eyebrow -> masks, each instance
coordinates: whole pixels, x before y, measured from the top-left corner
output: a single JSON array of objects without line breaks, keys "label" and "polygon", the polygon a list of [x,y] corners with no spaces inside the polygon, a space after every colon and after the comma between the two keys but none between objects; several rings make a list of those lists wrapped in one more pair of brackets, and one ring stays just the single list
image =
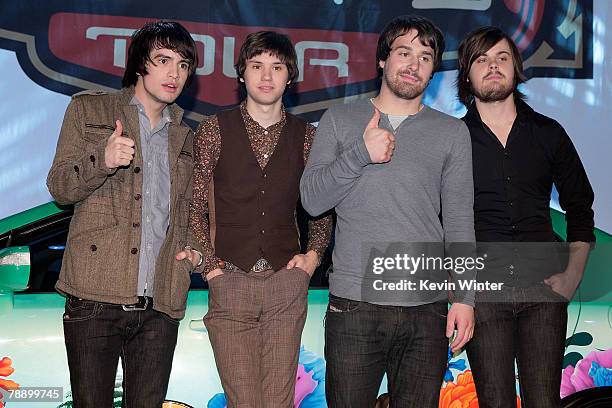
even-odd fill
[{"label": "eyebrow", "polygon": [[[247,64],[250,63],[264,64],[265,63],[259,60],[254,60],[252,59],[247,61]],[[286,63],[280,62],[273,62],[272,65],[286,65]]]},{"label": "eyebrow", "polygon": [[[152,59],[165,58],[170,59],[174,59],[170,56],[162,53],[157,53],[159,54],[154,55]],[[179,62],[191,63],[191,61],[183,58]]]},{"label": "eyebrow", "polygon": [[[405,49],[410,51],[414,51],[414,50],[411,46],[403,45],[397,45],[393,50],[399,49],[400,48]],[[431,56],[433,56],[433,53],[427,50],[426,50],[421,53]]]}]

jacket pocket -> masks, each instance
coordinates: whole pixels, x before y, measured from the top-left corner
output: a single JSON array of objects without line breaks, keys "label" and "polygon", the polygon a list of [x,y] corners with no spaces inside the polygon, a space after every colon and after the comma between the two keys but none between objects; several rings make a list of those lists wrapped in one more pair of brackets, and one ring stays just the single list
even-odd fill
[{"label": "jacket pocket", "polygon": [[125,292],[128,285],[128,275],[130,256],[139,256],[131,253],[128,243],[128,233],[117,226],[97,228],[90,230],[84,231],[73,236],[68,239],[67,258],[64,262],[69,262],[70,267],[66,269],[67,276],[65,278],[67,284],[74,288],[86,293],[94,294],[101,293],[108,295],[127,296],[132,295]]}]

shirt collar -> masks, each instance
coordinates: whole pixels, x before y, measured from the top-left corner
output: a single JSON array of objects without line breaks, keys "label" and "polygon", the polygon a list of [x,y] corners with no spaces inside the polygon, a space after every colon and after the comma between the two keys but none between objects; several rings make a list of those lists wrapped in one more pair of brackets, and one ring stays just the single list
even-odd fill
[{"label": "shirt collar", "polygon": [[284,106],[285,105],[281,105],[281,117],[280,121],[272,125],[267,128],[263,128],[259,123],[252,118],[248,111],[246,107],[246,100],[240,104],[240,109],[243,119],[247,125],[255,126],[269,131],[273,131],[280,128],[284,127],[286,120],[286,112]]},{"label": "shirt collar", "polygon": [[[162,112],[162,117],[157,127],[160,127],[160,125],[164,125],[167,123],[173,123],[169,106],[166,106]],[[129,105],[135,105],[138,109],[139,113],[146,116],[146,112],[145,111],[144,106],[139,100],[135,94],[130,100]]]},{"label": "shirt collar", "polygon": [[[515,120],[518,125],[523,125],[529,122],[531,116],[534,111],[528,104],[521,99],[515,97],[515,103],[517,114],[517,116]],[[467,110],[466,119],[479,123],[483,123],[475,103],[473,100]]]}]

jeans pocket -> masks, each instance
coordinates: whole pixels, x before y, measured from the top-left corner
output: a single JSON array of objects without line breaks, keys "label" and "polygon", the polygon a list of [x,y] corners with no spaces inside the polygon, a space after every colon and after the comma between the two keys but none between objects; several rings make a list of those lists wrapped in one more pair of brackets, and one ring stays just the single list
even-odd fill
[{"label": "jeans pocket", "polygon": [[180,325],[180,320],[178,319],[173,318],[170,316],[162,312],[157,312],[160,314],[161,318],[170,323],[173,325],[178,326]]},{"label": "jeans pocket", "polygon": [[65,311],[63,318],[64,323],[77,322],[86,321],[92,319],[98,315],[103,306],[102,304],[98,302],[81,299],[74,297],[69,297],[66,301]]},{"label": "jeans pocket", "polygon": [[329,296],[329,301],[327,311],[327,313],[333,314],[334,313],[340,313],[353,312],[359,309],[363,302],[353,300],[339,297],[331,294]]},{"label": "jeans pocket", "polygon": [[555,291],[552,287],[545,283],[541,283],[544,289],[545,294],[549,297],[554,299],[554,301],[559,302],[569,302],[569,300],[559,293]]},{"label": "jeans pocket", "polygon": [[432,303],[424,305],[423,305],[426,311],[439,318],[442,319],[446,320],[448,316],[448,305],[444,303],[436,302],[437,303]]}]

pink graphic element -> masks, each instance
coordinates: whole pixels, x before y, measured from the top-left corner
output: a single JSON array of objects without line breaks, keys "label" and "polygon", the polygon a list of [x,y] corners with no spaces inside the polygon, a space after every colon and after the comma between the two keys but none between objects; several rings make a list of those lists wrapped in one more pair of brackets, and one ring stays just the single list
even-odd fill
[{"label": "pink graphic element", "polygon": [[505,5],[511,12],[515,14],[519,14],[521,6],[521,0],[504,0]]},{"label": "pink graphic element", "polygon": [[317,386],[317,382],[313,378],[314,371],[306,372],[304,366],[299,363],[296,375],[296,381],[294,403],[294,407],[298,408],[306,396],[310,395],[314,391]]},{"label": "pink graphic element", "polygon": [[[511,37],[515,42],[520,51],[525,50],[532,42],[538,30],[541,23],[545,5],[543,0],[504,0],[505,5],[513,14],[520,14],[521,20],[519,25],[511,36]],[[530,19],[530,8],[533,8]]]},{"label": "pink graphic element", "polygon": [[575,367],[570,365],[565,368],[562,373],[561,391],[560,393],[562,398],[579,391],[595,387],[594,379],[588,374],[593,362],[597,362],[601,367],[612,368],[612,348],[604,351],[594,351],[590,353],[584,358],[576,363]]}]

